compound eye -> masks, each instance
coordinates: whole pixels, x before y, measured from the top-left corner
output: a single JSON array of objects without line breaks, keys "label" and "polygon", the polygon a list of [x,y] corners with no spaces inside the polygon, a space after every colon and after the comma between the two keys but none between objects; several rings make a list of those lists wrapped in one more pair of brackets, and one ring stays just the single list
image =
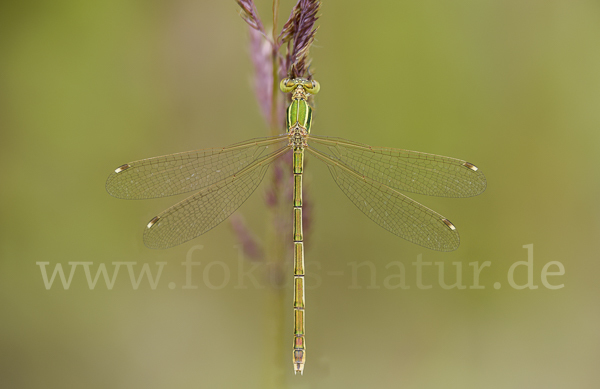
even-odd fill
[{"label": "compound eye", "polygon": [[291,92],[296,86],[296,83],[292,80],[288,78],[284,78],[280,83],[280,88],[282,92],[287,93]]},{"label": "compound eye", "polygon": [[313,80],[312,80],[304,83],[304,86],[307,91],[308,92],[312,94],[316,94],[318,93],[320,89],[320,85],[317,81]]}]

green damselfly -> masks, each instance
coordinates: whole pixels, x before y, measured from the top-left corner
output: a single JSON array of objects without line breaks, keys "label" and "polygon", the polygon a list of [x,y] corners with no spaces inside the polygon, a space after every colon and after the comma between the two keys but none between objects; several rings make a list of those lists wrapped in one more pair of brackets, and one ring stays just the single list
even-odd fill
[{"label": "green damselfly", "polygon": [[151,248],[167,248],[178,245],[205,233],[226,219],[248,198],[261,182],[271,162],[289,152],[293,153],[293,169],[294,179],[293,202],[294,306],[294,337],[293,360],[295,372],[303,372],[306,357],[305,334],[304,254],[302,220],[302,179],[305,151],[325,163],[338,186],[363,213],[386,230],[413,243],[438,251],[453,251],[459,246],[459,236],[453,224],[446,218],[404,195],[400,191],[443,197],[470,197],[482,193],[486,187],[485,177],[475,165],[465,161],[447,157],[399,149],[373,147],[341,139],[311,135],[312,109],[308,102],[309,96],[318,93],[320,87],[317,81],[304,79],[283,79],[280,85],[282,92],[293,94],[286,115],[287,132],[279,136],[255,139],[222,148],[205,149],[145,159],[122,165],[109,176],[106,184],[107,192],[116,197],[126,199],[147,199],[175,195],[193,191],[197,193],[174,205],[150,220],[144,233],[144,243]]}]

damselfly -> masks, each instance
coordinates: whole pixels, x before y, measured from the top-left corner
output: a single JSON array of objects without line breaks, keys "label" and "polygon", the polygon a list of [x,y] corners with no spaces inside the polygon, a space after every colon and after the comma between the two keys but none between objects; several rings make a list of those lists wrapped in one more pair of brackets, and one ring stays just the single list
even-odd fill
[{"label": "damselfly", "polygon": [[404,195],[400,191],[443,197],[470,197],[482,193],[486,187],[485,177],[475,165],[465,161],[447,157],[399,149],[373,147],[341,139],[311,135],[312,109],[308,102],[309,96],[318,93],[320,87],[317,81],[297,78],[281,80],[280,88],[283,92],[292,94],[286,117],[287,132],[279,136],[255,139],[222,148],[205,149],[145,159],[120,166],[108,178],[106,188],[111,195],[125,199],[147,199],[175,195],[193,191],[198,192],[174,205],[150,220],[144,233],[144,243],[151,248],[167,248],[178,245],[205,233],[226,219],[243,203],[259,185],[271,163],[288,152],[293,153],[293,173],[294,179],[293,206],[294,300],[294,333],[293,360],[295,372],[303,372],[306,357],[305,334],[304,253],[302,219],[302,179],[305,150],[325,163],[338,186],[365,215],[383,228],[404,239],[433,250],[452,251],[459,246],[459,236],[454,225],[446,218]]}]

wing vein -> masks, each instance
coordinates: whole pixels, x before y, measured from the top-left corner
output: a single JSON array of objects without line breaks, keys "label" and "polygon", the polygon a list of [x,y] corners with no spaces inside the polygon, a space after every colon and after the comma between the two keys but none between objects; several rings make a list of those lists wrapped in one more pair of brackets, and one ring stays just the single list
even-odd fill
[{"label": "wing vein", "polygon": [[313,148],[309,147],[308,151],[322,161],[326,163],[335,182],[342,191],[363,213],[377,224],[394,234],[413,243],[438,251],[451,251],[457,249],[460,241],[458,232],[447,225],[443,216],[402,194],[390,187],[361,174],[335,158]]},{"label": "wing vein", "polygon": [[453,158],[407,150],[377,147],[373,147],[341,139],[316,136],[310,136],[308,144],[314,143],[326,147],[332,158],[336,159],[355,171],[373,180],[394,189],[414,193],[444,197],[468,197],[477,195],[484,191],[486,186],[485,176],[479,171],[468,167],[465,161]]}]

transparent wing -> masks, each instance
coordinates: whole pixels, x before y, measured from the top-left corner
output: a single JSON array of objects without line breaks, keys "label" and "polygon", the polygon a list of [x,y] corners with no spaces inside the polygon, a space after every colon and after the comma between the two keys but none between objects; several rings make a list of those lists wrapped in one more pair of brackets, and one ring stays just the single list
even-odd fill
[{"label": "transparent wing", "polygon": [[215,148],[198,150],[162,156],[136,161],[120,166],[108,178],[106,184],[107,191],[114,197],[125,199],[146,199],[176,195],[201,189],[209,186],[240,171],[259,159],[269,151],[279,149],[289,142],[285,134],[277,137],[259,138],[222,148]]},{"label": "transparent wing", "polygon": [[216,226],[229,217],[234,211],[240,207],[259,185],[263,178],[270,163],[275,159],[287,152],[290,148],[284,147],[272,154],[264,157],[242,171],[205,188],[164,211],[149,222],[144,233],[144,244],[150,248],[169,248],[183,243],[205,233]]},{"label": "transparent wing", "polygon": [[333,178],[339,187],[354,204],[368,217],[381,227],[404,239],[427,248],[439,251],[452,251],[458,248],[460,240],[459,235],[452,223],[439,214],[391,188],[383,184],[361,175],[334,158],[309,147],[307,150],[326,163]]},{"label": "transparent wing", "polygon": [[486,178],[473,164],[458,159],[413,151],[389,148],[373,147],[337,138],[320,137],[310,135],[308,143],[326,147],[328,153],[333,157],[357,172],[377,182],[398,190],[433,196],[448,197],[470,197],[482,193],[486,187]]}]

